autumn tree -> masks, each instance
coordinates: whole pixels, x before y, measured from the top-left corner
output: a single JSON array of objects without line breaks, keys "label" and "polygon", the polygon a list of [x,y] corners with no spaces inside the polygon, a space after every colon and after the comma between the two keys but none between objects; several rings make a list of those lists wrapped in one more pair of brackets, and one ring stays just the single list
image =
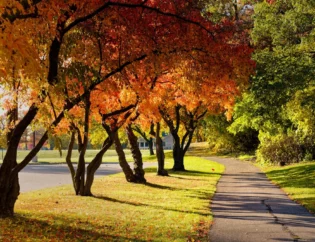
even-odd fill
[{"label": "autumn tree", "polygon": [[[232,29],[232,24],[226,21],[216,25],[204,19],[194,1],[186,1],[178,0],[166,3],[162,1],[142,1],[138,0],[122,1],[79,1],[74,0],[66,1],[55,0],[11,1],[5,0],[0,11],[1,37],[1,83],[8,97],[7,144],[7,152],[0,170],[0,217],[13,216],[14,205],[19,194],[18,174],[31,160],[37,153],[48,138],[49,130],[58,125],[67,112],[87,98],[96,87],[122,71],[131,65],[164,53],[169,53],[194,49],[205,50],[215,53],[220,45],[215,43],[231,43],[227,29]],[[40,123],[39,112],[48,108],[47,117],[51,117],[52,121],[44,134],[36,145],[19,165],[16,160],[17,148],[23,133],[35,119]],[[66,70],[75,62],[80,66],[88,66],[92,73],[90,81],[84,90],[77,92],[71,92],[75,87],[74,76],[66,77],[70,74]],[[18,109],[23,107],[25,113],[23,117],[17,117]]]},{"label": "autumn tree", "polygon": [[[159,107],[159,111],[170,131],[174,139],[173,158],[174,156],[174,170],[185,170],[184,163],[184,156],[188,149],[194,133],[200,121],[207,113],[214,114],[225,113],[229,119],[231,116],[235,98],[239,95],[240,89],[247,85],[248,77],[251,72],[250,50],[241,44],[234,52],[236,54],[232,57],[228,57],[223,53],[210,53],[196,52],[194,58],[183,60],[174,72],[161,78],[168,82],[168,86],[160,97],[164,100],[168,100],[167,104],[162,101]],[[203,62],[200,60],[209,55],[215,59],[220,59],[220,62]],[[185,130],[182,137],[178,134],[182,124]]]},{"label": "autumn tree", "polygon": [[[71,133],[71,137],[68,149],[66,160],[71,174],[76,195],[88,196],[92,196],[91,188],[93,184],[94,179],[94,175],[97,170],[100,166],[102,162],[102,157],[106,152],[112,145],[115,139],[110,135],[104,139],[103,145],[99,151],[85,169],[85,154],[89,132],[90,120],[90,103],[87,103],[84,109],[83,136],[79,127],[72,122],[70,126]],[[124,114],[124,119],[125,119],[132,114],[132,110],[135,106],[131,104],[130,106],[116,110],[113,112],[105,114],[101,114],[102,120],[102,125],[107,128],[108,127],[105,123],[108,119],[113,119],[118,120],[114,118],[120,114]],[[77,136],[78,144],[79,157],[77,170],[75,169],[71,161],[71,156],[75,139],[75,136]],[[111,128],[111,132],[116,135],[120,126],[125,123],[123,121],[120,123],[116,123],[116,126]],[[119,163],[123,166],[127,164]]]},{"label": "autumn tree", "polygon": [[[106,124],[105,118],[102,125],[107,132],[109,137],[113,140],[115,147],[116,152],[118,156],[119,163],[125,175],[125,177],[128,182],[139,183],[146,183],[146,180],[144,176],[145,172],[144,173],[143,166],[142,155],[138,146],[137,142],[137,138],[134,134],[129,122],[137,118],[138,114],[135,114],[135,116],[131,117],[131,120],[127,120],[131,113],[130,112],[125,114],[123,119],[119,120],[118,118],[113,117],[108,120],[111,124]],[[133,159],[134,159],[134,168],[133,171],[127,161],[117,130],[123,125],[125,126],[125,131],[127,134]]]},{"label": "autumn tree", "polygon": [[[95,91],[97,94],[95,100],[95,104],[99,110],[99,114],[101,114],[101,118],[102,125],[113,142],[119,159],[119,163],[123,171],[128,182],[143,183],[147,182],[145,181],[142,160],[142,156],[137,143],[137,138],[133,132],[131,125],[139,116],[138,107],[140,100],[137,90],[134,86],[135,84],[129,79],[132,78],[125,73],[122,73],[115,83],[115,89],[113,85],[105,86],[109,83],[102,85]],[[126,159],[118,133],[119,128],[124,129],[129,142],[129,144],[134,161],[134,167],[132,171]],[[113,90],[112,94],[107,93],[109,89]],[[108,95],[108,98],[99,98]],[[137,83],[141,85],[141,82]]]},{"label": "autumn tree", "polygon": [[[231,47],[235,53],[234,60],[220,52],[214,53],[196,49],[187,50],[181,53],[173,53],[168,55],[169,58],[175,56],[177,61],[175,65],[166,65],[155,72],[147,73],[147,86],[142,85],[140,89],[142,90],[139,95],[143,99],[139,109],[141,113],[142,122],[139,123],[148,127],[154,123],[159,128],[159,119],[163,119],[167,125],[174,139],[173,158],[174,156],[174,170],[185,170],[184,165],[184,156],[188,149],[192,140],[195,131],[200,121],[207,113],[214,114],[224,113],[230,118],[235,97],[239,95],[241,89],[247,85],[248,77],[252,70],[253,64],[250,60],[251,50],[242,41],[235,47]],[[161,175],[164,168],[164,162],[158,163],[161,168]],[[182,137],[179,133],[182,126],[185,131]],[[221,60],[215,64],[211,61],[217,59]],[[152,135],[160,134],[158,132],[150,131]],[[164,156],[160,154],[157,154],[158,159]],[[213,59],[205,61],[207,57]],[[158,136],[156,140],[160,140]]]}]

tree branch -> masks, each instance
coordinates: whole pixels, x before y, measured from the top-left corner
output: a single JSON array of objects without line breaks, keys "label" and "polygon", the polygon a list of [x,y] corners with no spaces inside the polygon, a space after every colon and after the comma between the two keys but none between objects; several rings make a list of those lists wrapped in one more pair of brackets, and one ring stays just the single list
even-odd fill
[{"label": "tree branch", "polygon": [[157,8],[152,7],[145,5],[146,1],[145,1],[140,4],[132,4],[116,2],[108,2],[108,5],[111,6],[116,6],[130,8],[141,8],[146,9],[164,16],[171,17],[175,18],[187,23],[195,25],[206,31],[207,33],[211,35],[212,39],[214,39],[214,34],[200,23],[190,19],[184,17],[174,13],[166,12],[163,11]]},{"label": "tree branch", "polygon": [[[5,6],[5,11],[2,15],[1,18],[9,20],[12,24],[15,20],[20,19],[36,18],[39,17],[38,10],[36,6],[36,5],[42,1],[43,0],[33,0],[31,4],[30,5],[29,1],[21,0],[23,1],[16,1],[18,2],[22,5],[25,11],[31,8],[31,7],[35,7],[35,11],[31,13],[26,13],[24,14],[20,11],[16,9],[15,14],[12,10],[14,9],[6,7]],[[11,10],[11,13],[7,12]]]},{"label": "tree branch", "polygon": [[113,116],[121,114],[127,111],[128,111],[136,106],[135,104],[132,104],[126,107],[124,107],[118,110],[116,110],[112,112],[106,114],[102,114],[102,120],[105,120],[110,117]]},{"label": "tree branch", "polygon": [[175,109],[176,121],[175,131],[177,134],[180,126],[180,115],[179,110],[180,112],[181,107],[180,105],[176,105]]}]

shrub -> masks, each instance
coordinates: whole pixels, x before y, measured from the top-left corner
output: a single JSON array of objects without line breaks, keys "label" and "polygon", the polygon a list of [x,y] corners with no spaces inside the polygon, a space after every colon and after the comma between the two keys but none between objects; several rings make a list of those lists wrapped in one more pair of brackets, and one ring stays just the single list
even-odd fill
[{"label": "shrub", "polygon": [[255,151],[259,145],[258,132],[254,130],[249,128],[235,134],[230,133],[227,128],[232,122],[227,121],[225,115],[213,116],[215,115],[207,117],[203,124],[203,130],[207,141],[208,141],[210,149],[215,152],[221,154],[238,153],[242,152],[249,153]]},{"label": "shrub", "polygon": [[292,163],[296,163],[302,160],[304,156],[302,146],[295,137],[286,135],[277,135],[277,136],[266,138],[262,141],[257,152],[257,159],[264,162],[268,162],[276,164],[283,165]]}]

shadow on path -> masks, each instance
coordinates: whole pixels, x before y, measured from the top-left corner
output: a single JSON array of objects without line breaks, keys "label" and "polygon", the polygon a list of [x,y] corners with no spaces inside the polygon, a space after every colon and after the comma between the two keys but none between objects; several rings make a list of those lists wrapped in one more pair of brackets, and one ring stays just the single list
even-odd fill
[{"label": "shadow on path", "polygon": [[258,168],[248,163],[229,158],[209,157],[208,159],[215,161],[225,165],[226,169],[218,184],[216,193],[212,202],[211,206],[214,217],[214,223],[210,231],[210,238],[211,242],[243,242],[278,241],[315,241],[315,217],[308,212],[305,208],[290,200],[284,192],[274,185],[266,178],[265,174],[261,173]]}]

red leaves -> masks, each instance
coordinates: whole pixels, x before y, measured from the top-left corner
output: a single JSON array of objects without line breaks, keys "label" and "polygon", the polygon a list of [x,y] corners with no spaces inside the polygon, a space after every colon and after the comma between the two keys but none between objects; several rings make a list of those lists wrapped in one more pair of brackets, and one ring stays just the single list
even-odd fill
[{"label": "red leaves", "polygon": [[[17,21],[3,39],[16,40],[14,36],[21,37],[21,41],[8,41],[17,44],[4,53],[16,51],[23,63],[17,62],[16,68],[36,83],[37,87],[32,83],[24,85],[33,102],[38,97],[34,94],[41,88],[49,86],[43,76],[47,76],[47,67],[52,63],[47,57],[52,40],[57,36],[62,42],[60,52],[54,59],[58,65],[58,84],[50,91],[56,96],[54,101],[57,111],[61,110],[65,99],[72,100],[91,89],[96,80],[103,80],[91,94],[92,113],[111,112],[139,100],[139,110],[154,119],[158,117],[158,106],[162,103],[170,107],[179,103],[191,111],[203,104],[210,112],[231,111],[234,101],[234,96],[238,95],[238,85],[246,82],[251,71],[250,49],[246,44],[246,34],[240,39],[235,37],[236,26],[231,22],[225,20],[216,25],[204,19],[194,1],[178,0],[171,1],[161,0],[124,0],[102,1],[52,0],[38,2],[39,17],[22,23]],[[34,64],[26,66],[24,64],[31,55]],[[141,63],[131,61],[141,56],[145,56]],[[115,76],[108,74],[125,65]],[[42,67],[41,72],[34,69],[35,64]],[[6,71],[13,69],[8,60]],[[8,75],[3,68],[0,72],[0,76]],[[64,28],[70,31],[63,33]],[[61,34],[65,34],[63,39]]]},{"label": "red leaves", "polygon": [[272,4],[276,2],[276,0],[266,0],[267,3]]}]

